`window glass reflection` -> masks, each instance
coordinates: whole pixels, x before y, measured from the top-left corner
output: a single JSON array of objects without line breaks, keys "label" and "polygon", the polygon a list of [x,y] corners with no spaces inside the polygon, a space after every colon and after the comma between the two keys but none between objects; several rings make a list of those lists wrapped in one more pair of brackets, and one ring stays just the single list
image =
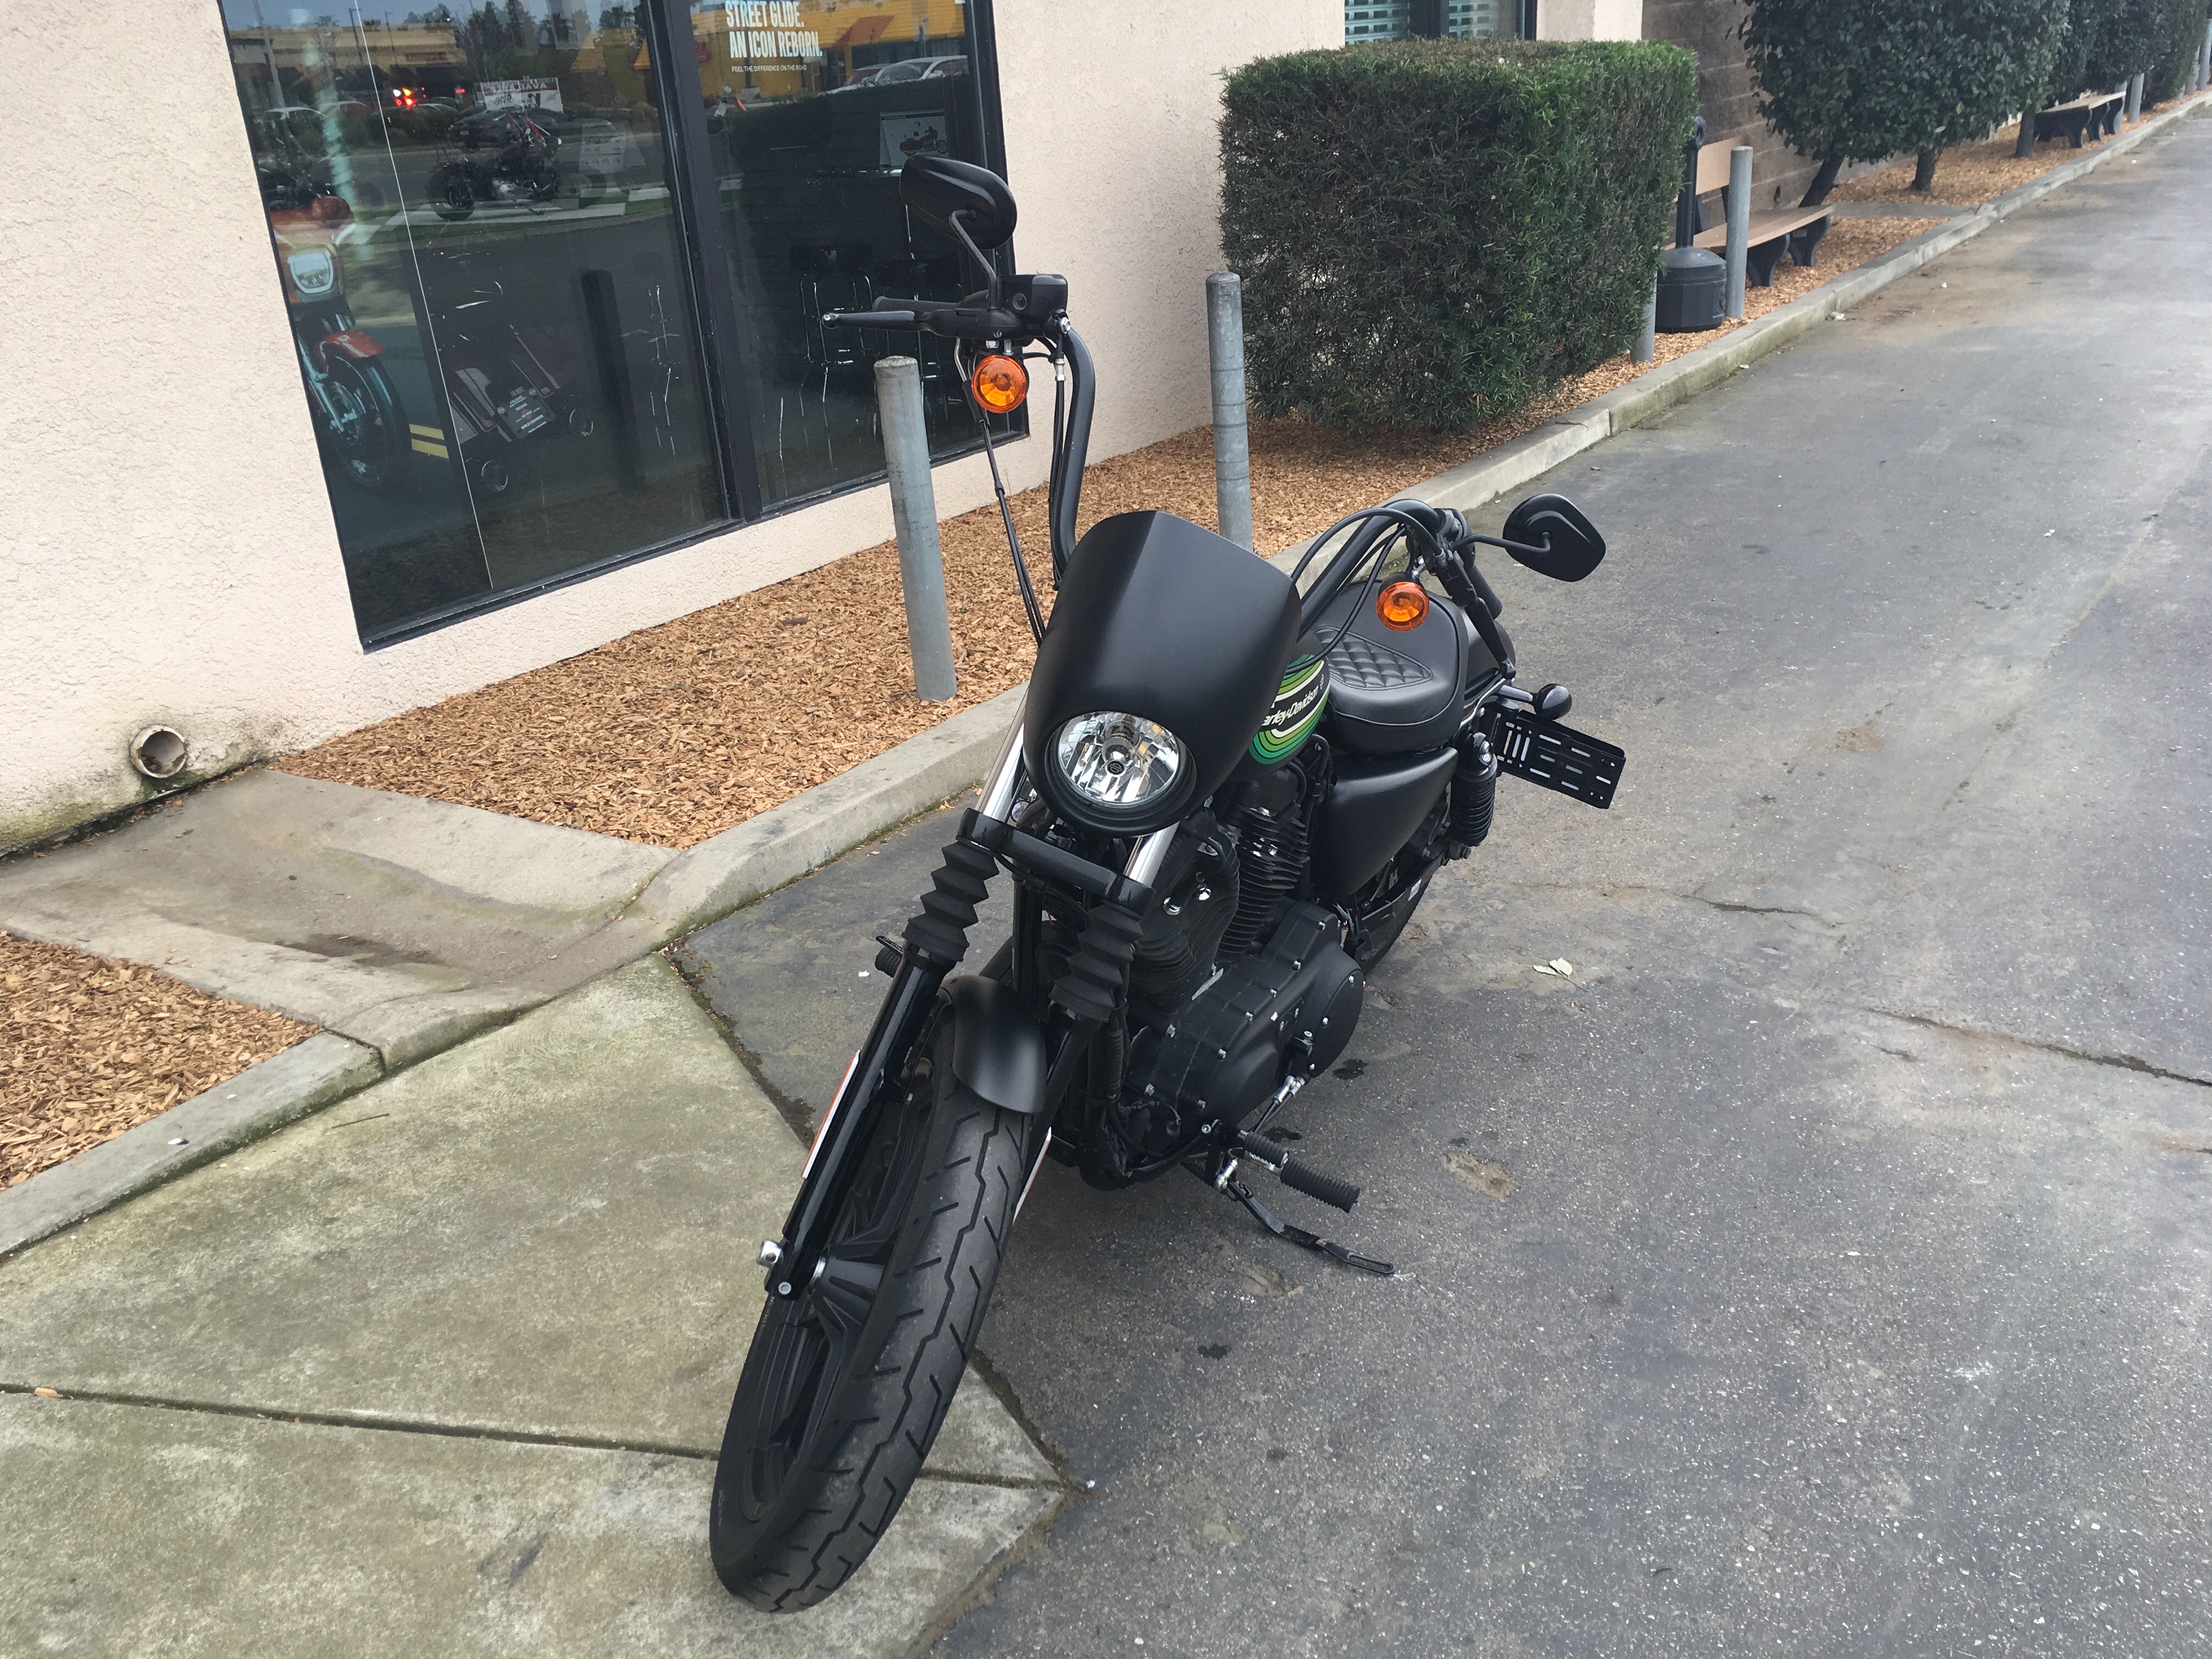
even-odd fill
[{"label": "window glass reflection", "polygon": [[872,365],[881,356],[908,354],[919,359],[933,452],[951,455],[978,440],[949,342],[911,335],[823,329],[820,313],[901,296],[955,300],[974,285],[949,240],[909,218],[898,198],[897,172],[911,155],[933,151],[984,161],[983,106],[969,8],[959,0],[729,0],[694,8],[692,17],[726,243],[744,338],[754,441],[763,497],[769,504],[793,501],[881,471],[884,461],[875,410]]},{"label": "window glass reflection", "polygon": [[234,70],[362,633],[371,639],[485,596],[544,580],[689,532],[726,514],[649,61],[633,15],[617,5],[592,14],[556,0],[489,0],[476,9],[350,6],[342,19],[256,0],[223,0]]},{"label": "window glass reflection", "polygon": [[1441,15],[1437,15],[1437,0],[1347,0],[1344,9],[1346,44],[1405,39],[1439,32],[1448,38],[1510,38],[1516,33],[1519,0],[1442,0]]}]

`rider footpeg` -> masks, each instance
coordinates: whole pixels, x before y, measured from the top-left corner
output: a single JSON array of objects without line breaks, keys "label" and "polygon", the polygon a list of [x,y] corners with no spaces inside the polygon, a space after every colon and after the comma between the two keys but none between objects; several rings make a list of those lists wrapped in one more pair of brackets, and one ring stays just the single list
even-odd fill
[{"label": "rider footpeg", "polygon": [[1359,1187],[1299,1164],[1294,1158],[1285,1160],[1283,1168],[1276,1172],[1282,1183],[1348,1213],[1358,1200]]},{"label": "rider footpeg", "polygon": [[1279,1142],[1245,1131],[1238,1137],[1243,1153],[1270,1169],[1285,1185],[1348,1213],[1355,1206],[1360,1194],[1359,1187],[1299,1164]]}]

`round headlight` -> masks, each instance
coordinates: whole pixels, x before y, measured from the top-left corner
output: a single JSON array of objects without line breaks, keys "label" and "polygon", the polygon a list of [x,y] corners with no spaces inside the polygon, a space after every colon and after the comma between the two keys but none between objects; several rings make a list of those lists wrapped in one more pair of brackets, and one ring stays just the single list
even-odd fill
[{"label": "round headlight", "polygon": [[325,251],[313,249],[289,255],[287,262],[295,285],[303,296],[319,295],[331,290],[335,285],[335,268],[331,255]]},{"label": "round headlight", "polygon": [[1186,750],[1172,732],[1153,721],[1125,713],[1102,711],[1077,716],[1061,726],[1052,740],[1051,757],[1060,779],[1077,801],[1091,805],[1114,818],[1138,813],[1163,799],[1187,765]]}]

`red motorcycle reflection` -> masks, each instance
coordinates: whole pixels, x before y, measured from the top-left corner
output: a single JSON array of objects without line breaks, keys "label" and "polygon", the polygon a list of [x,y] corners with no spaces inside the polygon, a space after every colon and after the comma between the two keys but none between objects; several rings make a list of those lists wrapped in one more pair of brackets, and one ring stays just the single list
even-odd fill
[{"label": "red motorcycle reflection", "polygon": [[354,217],[343,198],[321,192],[311,179],[283,166],[264,165],[261,181],[299,359],[326,458],[346,479],[365,490],[387,490],[402,480],[408,448],[407,427],[395,390],[381,363],[385,347],[374,336],[356,327],[347,306],[337,232]]}]

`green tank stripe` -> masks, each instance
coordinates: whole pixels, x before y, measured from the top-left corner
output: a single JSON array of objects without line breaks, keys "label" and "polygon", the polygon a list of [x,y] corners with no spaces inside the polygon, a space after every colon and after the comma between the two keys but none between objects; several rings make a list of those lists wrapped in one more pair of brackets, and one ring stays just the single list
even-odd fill
[{"label": "green tank stripe", "polygon": [[[1286,672],[1269,716],[1249,745],[1252,757],[1264,764],[1273,764],[1291,754],[1304,744],[1321,720],[1328,705],[1325,663],[1317,657],[1293,664]],[[1294,726],[1277,730],[1277,717],[1293,712],[1311,690],[1317,678],[1323,680],[1319,694]]]}]

